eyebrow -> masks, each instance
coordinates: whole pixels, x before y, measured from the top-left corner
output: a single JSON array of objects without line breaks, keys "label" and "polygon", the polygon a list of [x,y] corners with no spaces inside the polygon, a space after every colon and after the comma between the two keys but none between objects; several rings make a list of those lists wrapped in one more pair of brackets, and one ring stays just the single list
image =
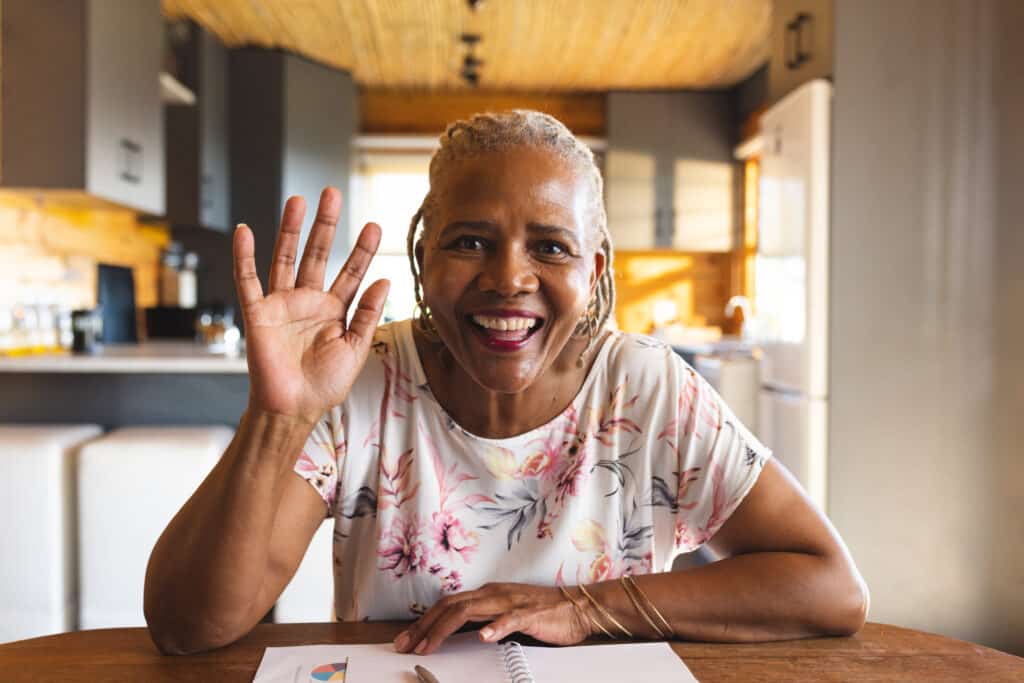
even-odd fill
[{"label": "eyebrow", "polygon": [[558,226],[534,223],[528,224],[528,230],[545,234],[551,236],[559,236],[568,241],[575,243],[579,243],[579,237],[572,231]]},{"label": "eyebrow", "polygon": [[[540,233],[550,236],[559,236],[566,240],[578,244],[580,239],[573,231],[559,226],[532,222],[526,227],[530,233]],[[459,220],[448,224],[440,231],[439,236],[443,235],[449,231],[464,228],[474,229],[493,233],[499,229],[499,224],[489,221],[465,221]]]}]

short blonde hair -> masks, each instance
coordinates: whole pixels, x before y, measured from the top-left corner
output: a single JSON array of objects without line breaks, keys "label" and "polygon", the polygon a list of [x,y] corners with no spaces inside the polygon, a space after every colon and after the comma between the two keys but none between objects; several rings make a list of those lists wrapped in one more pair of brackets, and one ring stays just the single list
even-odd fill
[{"label": "short blonde hair", "polygon": [[430,189],[411,221],[407,241],[416,302],[421,315],[427,315],[415,252],[419,224],[429,224],[438,199],[435,189],[441,187],[452,162],[492,152],[520,147],[538,148],[550,151],[566,162],[586,180],[590,194],[586,217],[594,227],[593,236],[604,256],[605,266],[587,310],[587,314],[577,327],[576,333],[594,336],[606,323],[614,307],[615,293],[612,266],[613,252],[603,200],[603,181],[591,150],[570,132],[568,128],[554,117],[541,112],[529,110],[513,110],[499,113],[483,113],[451,124],[440,138],[440,148],[433,154],[429,169]]}]

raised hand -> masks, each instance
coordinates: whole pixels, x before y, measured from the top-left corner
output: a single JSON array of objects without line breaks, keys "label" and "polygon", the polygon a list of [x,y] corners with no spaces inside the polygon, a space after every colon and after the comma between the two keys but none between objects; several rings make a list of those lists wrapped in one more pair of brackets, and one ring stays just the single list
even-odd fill
[{"label": "raised hand", "polygon": [[353,250],[328,291],[324,291],[324,273],[341,207],[341,194],[336,188],[326,188],[321,195],[317,214],[296,275],[294,266],[305,204],[301,197],[291,197],[285,205],[270,270],[268,292],[264,295],[255,267],[253,234],[247,225],[238,225],[233,238],[234,276],[245,325],[246,347],[250,379],[250,408],[298,418],[313,423],[332,406],[343,402],[365,362],[389,287],[387,279],[374,282],[364,293],[349,321],[348,310],[380,242],[380,226],[369,222],[363,229]]}]

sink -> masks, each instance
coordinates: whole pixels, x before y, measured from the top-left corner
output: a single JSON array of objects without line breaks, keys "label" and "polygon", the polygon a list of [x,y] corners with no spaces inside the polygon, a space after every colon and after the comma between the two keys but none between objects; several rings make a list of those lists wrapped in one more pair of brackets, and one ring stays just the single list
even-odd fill
[{"label": "sink", "polygon": [[760,349],[756,342],[736,337],[724,337],[716,341],[699,342],[689,343],[685,342],[672,344],[672,348],[689,363],[693,365],[697,356],[709,356],[719,358],[746,358],[759,357]]}]

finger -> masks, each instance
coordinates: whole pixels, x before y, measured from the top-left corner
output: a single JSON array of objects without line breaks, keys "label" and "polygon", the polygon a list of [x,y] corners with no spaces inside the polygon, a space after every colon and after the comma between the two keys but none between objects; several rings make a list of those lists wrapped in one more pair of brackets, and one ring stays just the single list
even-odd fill
[{"label": "finger", "polygon": [[459,602],[472,599],[483,594],[483,588],[470,591],[465,591],[445,596],[436,602],[415,622],[405,631],[395,638],[395,646],[398,651],[403,652],[409,651],[415,647],[437,619],[449,608]]},{"label": "finger", "polygon": [[353,343],[369,345],[373,338],[375,329],[379,323],[390,286],[390,281],[382,279],[375,282],[364,292],[353,315],[348,327],[347,334],[351,335]]},{"label": "finger", "polygon": [[238,224],[233,236],[233,271],[237,294],[243,311],[250,306],[263,298],[263,293],[256,268],[254,256],[255,251],[253,234],[246,224]]},{"label": "finger", "polygon": [[533,624],[536,615],[528,610],[517,609],[500,616],[480,631],[480,638],[487,642],[495,642],[515,632],[526,632]]},{"label": "finger", "polygon": [[270,272],[269,287],[270,292],[294,288],[294,265],[296,258],[297,247],[301,231],[301,226],[305,211],[305,200],[299,196],[293,196],[288,199],[285,205],[277,238]]},{"label": "finger", "polygon": [[418,654],[429,654],[436,651],[444,641],[468,622],[490,620],[504,613],[511,607],[512,601],[508,595],[493,595],[488,597],[465,600],[454,604],[438,617],[423,636],[420,642],[414,648],[414,652]]},{"label": "finger", "polygon": [[342,202],[340,190],[332,187],[328,187],[323,190],[319,201],[317,213],[304,249],[297,276],[296,286],[323,290],[325,267],[329,256],[334,234],[340,215]]},{"label": "finger", "polygon": [[351,253],[330,288],[333,293],[341,299],[346,310],[350,305],[379,245],[381,234],[381,228],[376,223],[368,223],[363,228]]},{"label": "finger", "polygon": [[437,601],[418,619],[404,631],[395,638],[394,644],[397,651],[402,652],[407,652],[411,650],[419,643],[423,636],[446,609],[458,599],[459,594],[446,596]]}]

